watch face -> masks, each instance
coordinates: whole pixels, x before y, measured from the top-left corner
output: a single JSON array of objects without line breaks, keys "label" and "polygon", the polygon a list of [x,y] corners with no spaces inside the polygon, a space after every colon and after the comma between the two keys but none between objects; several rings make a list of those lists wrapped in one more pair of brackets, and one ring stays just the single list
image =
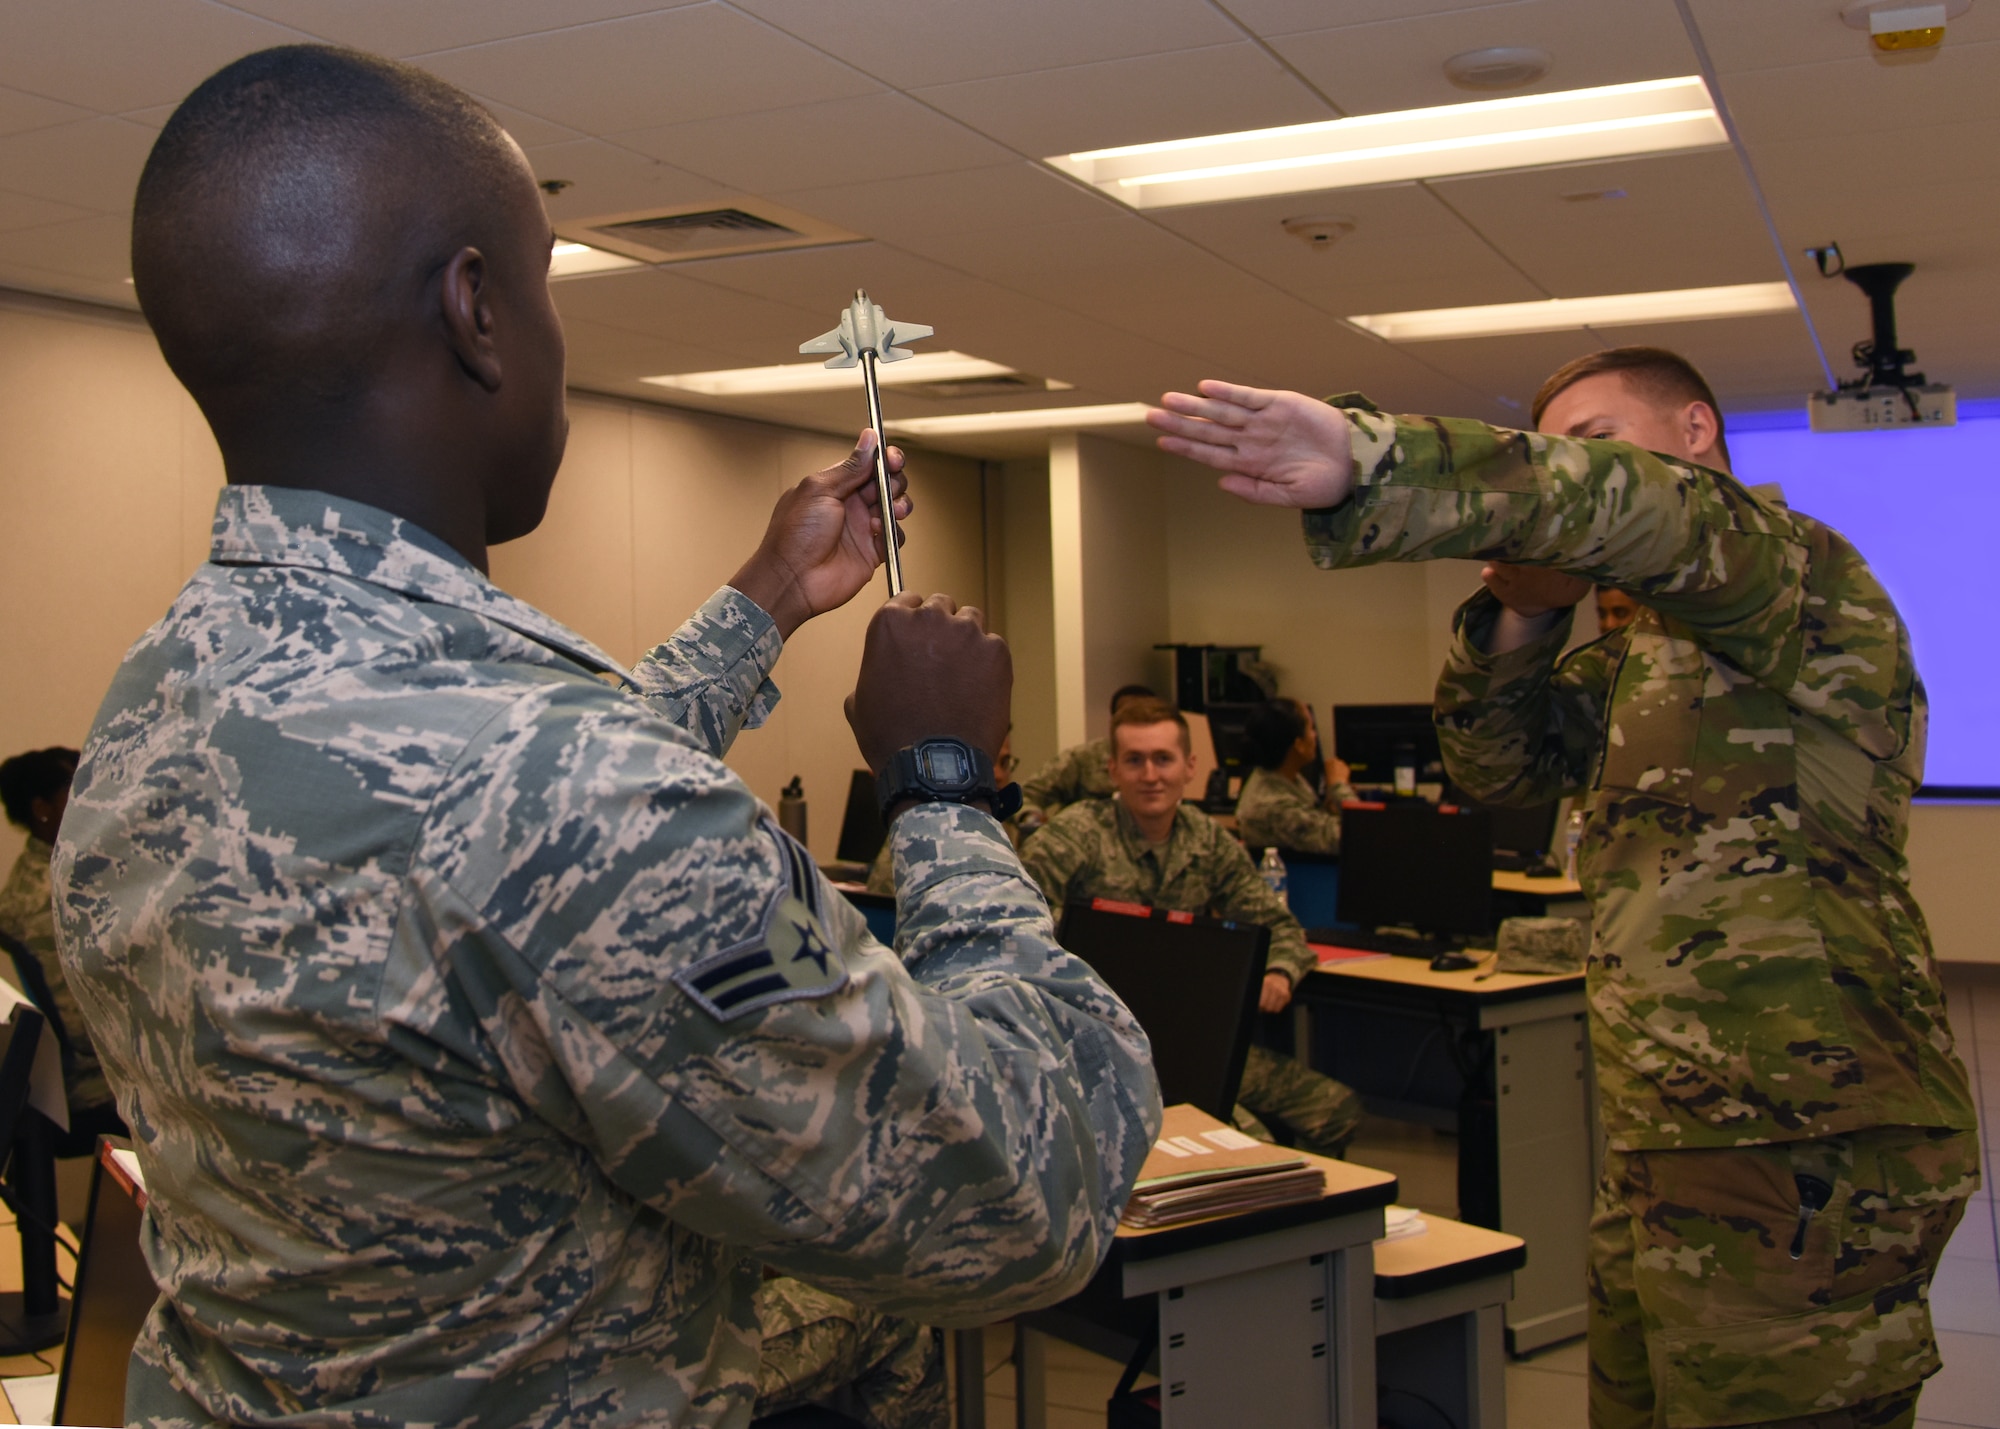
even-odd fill
[{"label": "watch face", "polygon": [[936,789],[948,791],[971,787],[976,777],[976,772],[966,750],[957,744],[939,742],[920,745],[915,752],[919,775],[925,783]]}]

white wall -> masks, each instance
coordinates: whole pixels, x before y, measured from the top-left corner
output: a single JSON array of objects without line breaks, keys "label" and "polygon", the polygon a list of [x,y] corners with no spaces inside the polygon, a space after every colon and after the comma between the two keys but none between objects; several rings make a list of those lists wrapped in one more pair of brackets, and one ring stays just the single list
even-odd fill
[{"label": "white wall", "polygon": [[[8,675],[0,710],[0,756],[48,744],[80,745],[125,649],[160,616],[206,551],[215,495],[222,483],[221,459],[199,413],[167,369],[142,321],[112,311],[0,293],[0,666]],[[753,550],[782,486],[843,456],[845,443],[788,430],[573,393],[571,442],[542,529],[493,553],[493,578],[628,662],[663,638]],[[741,738],[729,761],[770,802],[791,774],[803,774],[812,812],[811,841],[817,856],[832,857],[850,774],[860,761],[841,708],[857,671],[863,629],[883,593],[878,582],[846,609],[809,623],[786,648],[774,676],[786,696],[770,724]],[[977,462],[912,453],[911,486],[918,505],[903,558],[911,587],[981,600],[985,586],[985,538]],[[0,858],[11,864],[22,835],[0,825]]]},{"label": "white wall", "polygon": [[[164,611],[193,567],[206,557],[214,496],[222,481],[220,457],[197,410],[167,369],[144,323],[114,311],[0,292],[0,669],[6,676],[0,701],[0,757],[46,745],[80,745],[126,648]],[[24,839],[19,831],[0,823],[0,866],[10,866]]]}]

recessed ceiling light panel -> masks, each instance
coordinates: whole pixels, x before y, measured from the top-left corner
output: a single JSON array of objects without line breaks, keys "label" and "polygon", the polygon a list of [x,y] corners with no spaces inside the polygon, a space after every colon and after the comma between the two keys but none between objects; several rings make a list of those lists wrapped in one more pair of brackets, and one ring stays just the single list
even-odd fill
[{"label": "recessed ceiling light panel", "polygon": [[892,433],[909,436],[961,436],[1013,431],[1052,431],[1143,424],[1148,407],[1143,403],[1124,403],[916,418],[886,423]]},{"label": "recessed ceiling light panel", "polygon": [[[830,370],[817,361],[759,367],[645,377],[641,380],[652,385],[709,396],[744,396],[807,392],[859,390],[862,382],[859,368]],[[880,364],[876,375],[881,386],[955,382],[1013,376],[1015,369],[955,351],[920,353],[893,364]]]},{"label": "recessed ceiling light panel", "polygon": [[1137,209],[1166,207],[1575,162],[1722,145],[1728,141],[1700,77],[1685,77],[1515,97],[1049,157],[1045,162]]},{"label": "recessed ceiling light panel", "polygon": [[1791,311],[1795,304],[1790,287],[1784,282],[1750,284],[1352,316],[1346,320],[1389,341],[1404,342],[1570,330],[1592,327],[1671,322]]},{"label": "recessed ceiling light panel", "polygon": [[643,266],[640,260],[572,241],[559,240],[552,246],[549,276],[551,280],[560,280]]}]

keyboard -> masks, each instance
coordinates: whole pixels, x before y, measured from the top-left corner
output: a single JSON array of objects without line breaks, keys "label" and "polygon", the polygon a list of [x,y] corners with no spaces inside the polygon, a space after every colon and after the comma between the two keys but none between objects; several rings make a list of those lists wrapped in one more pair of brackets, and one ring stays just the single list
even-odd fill
[{"label": "keyboard", "polygon": [[1307,930],[1308,942],[1365,951],[1429,959],[1443,953],[1456,951],[1461,941],[1447,936],[1432,936],[1392,930],[1367,930],[1351,928],[1315,928]]}]

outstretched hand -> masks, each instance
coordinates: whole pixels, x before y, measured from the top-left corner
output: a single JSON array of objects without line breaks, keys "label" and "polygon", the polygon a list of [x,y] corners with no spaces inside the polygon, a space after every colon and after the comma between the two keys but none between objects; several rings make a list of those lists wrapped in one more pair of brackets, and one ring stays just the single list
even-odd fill
[{"label": "outstretched hand", "polygon": [[1345,500],[1353,485],[1348,425],[1338,410],[1296,392],[1267,390],[1207,380],[1198,384],[1198,396],[1170,391],[1145,420],[1163,434],[1156,439],[1159,448],[1224,471],[1220,488],[1249,502],[1311,509],[1334,506]]},{"label": "outstretched hand", "polygon": [[[874,476],[875,433],[867,429],[844,461],[803,479],[778,499],[762,543],[729,584],[767,611],[785,639],[809,618],[842,606],[862,590],[882,561],[882,520]],[[914,506],[905,493],[903,452],[892,446],[886,452],[897,519],[907,518]]]}]

